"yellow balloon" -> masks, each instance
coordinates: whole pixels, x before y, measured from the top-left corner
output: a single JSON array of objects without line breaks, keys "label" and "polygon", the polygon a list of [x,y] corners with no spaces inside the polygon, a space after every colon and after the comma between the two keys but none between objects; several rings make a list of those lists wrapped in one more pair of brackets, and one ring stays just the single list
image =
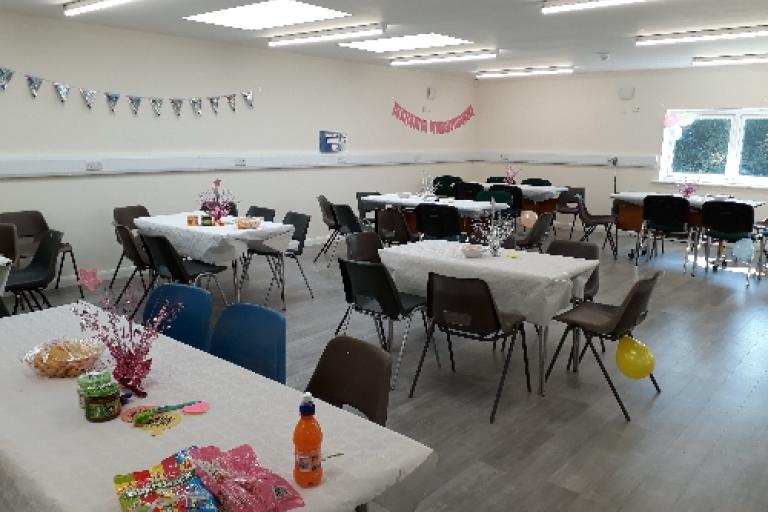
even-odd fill
[{"label": "yellow balloon", "polygon": [[619,341],[616,352],[616,364],[622,374],[631,379],[644,379],[650,376],[655,367],[655,358],[653,352],[643,343],[629,336],[623,336]]},{"label": "yellow balloon", "polygon": [[524,227],[528,229],[532,228],[538,219],[538,215],[533,211],[527,210],[521,211],[521,222]]}]

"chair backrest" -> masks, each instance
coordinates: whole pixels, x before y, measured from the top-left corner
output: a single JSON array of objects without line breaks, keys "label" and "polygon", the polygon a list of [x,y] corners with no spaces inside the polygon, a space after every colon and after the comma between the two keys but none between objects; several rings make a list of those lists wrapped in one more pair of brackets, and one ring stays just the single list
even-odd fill
[{"label": "chair backrest", "polygon": [[167,238],[163,236],[151,236],[143,235],[142,239],[150,259],[150,263],[152,267],[160,276],[173,281],[186,284],[190,283],[192,279],[185,268],[181,257]]},{"label": "chair backrest", "polygon": [[524,185],[539,186],[550,186],[553,184],[549,180],[540,178],[535,178],[531,178],[523,179],[521,183]]},{"label": "chair backrest", "polygon": [[435,194],[440,196],[453,197],[455,184],[463,181],[460,177],[448,175],[443,175],[433,179],[433,183],[435,190]]},{"label": "chair backrest", "polygon": [[495,192],[500,191],[508,193],[512,199],[512,203],[511,208],[518,210],[522,209],[523,200],[524,196],[521,188],[515,186],[503,184],[495,184],[490,187],[490,192]]},{"label": "chair backrest", "polygon": [[[546,251],[547,254],[556,255],[591,260],[600,260],[600,247],[594,243],[569,240],[554,240],[549,245]],[[585,285],[584,294],[585,298],[593,299],[599,290],[599,268],[596,268]]]},{"label": "chair backrest", "polygon": [[690,207],[688,200],[684,198],[670,195],[649,195],[644,198],[643,205],[643,219],[648,222],[649,228],[670,231],[684,231],[688,223],[688,219]]},{"label": "chair backrest", "polygon": [[415,209],[415,213],[417,220],[418,229],[426,238],[433,239],[457,239],[461,233],[461,217],[457,208],[452,206],[428,203],[421,203]]},{"label": "chair backrest", "polygon": [[754,208],[748,204],[728,201],[707,201],[702,208],[702,224],[705,229],[725,233],[731,233],[735,234],[742,233],[748,234],[752,231],[754,224]]},{"label": "chair backrest", "polygon": [[348,302],[364,310],[369,310],[375,306],[379,307],[377,311],[388,317],[396,318],[403,313],[403,308],[397,288],[387,268],[381,263],[364,262],[339,259],[345,291]]},{"label": "chair backrest", "polygon": [[492,176],[487,178],[486,183],[495,183],[500,184],[507,183],[506,177],[502,176]]},{"label": "chair backrest", "polygon": [[146,207],[141,205],[135,205],[133,206],[115,207],[113,210],[113,220],[115,225],[121,225],[126,227],[130,230],[134,230],[138,228],[135,224],[135,219],[141,217],[149,217],[150,213]]},{"label": "chair backrest", "polygon": [[585,187],[571,187],[569,186],[567,190],[560,193],[557,200],[557,208],[572,208],[578,205],[577,195],[584,199],[585,195]]},{"label": "chair backrest", "polygon": [[492,198],[497,204],[504,204],[508,205],[510,209],[515,209],[520,207],[520,202],[516,205],[514,197],[506,190],[495,189],[497,190],[482,191],[476,195],[476,201],[481,201],[490,202]]},{"label": "chair backrest", "polygon": [[333,206],[324,195],[320,195],[317,197],[321,213],[323,222],[327,225],[329,229],[335,230],[338,229],[338,224],[335,215],[334,211]]},{"label": "chair backrest", "polygon": [[150,263],[149,257],[140,245],[139,246],[141,238],[133,233],[128,227],[121,225],[115,225],[115,230],[119,240],[123,249],[123,254],[135,265],[139,267],[147,267]]},{"label": "chair backrest", "polygon": [[334,214],[338,224],[338,228],[340,232],[346,235],[362,232],[362,228],[360,222],[350,205],[342,204],[334,204],[333,207]]},{"label": "chair backrest", "polygon": [[361,219],[365,218],[367,213],[375,210],[378,208],[374,205],[369,205],[362,200],[363,197],[371,196],[376,195],[381,195],[380,192],[375,191],[373,192],[356,192],[356,196],[358,207],[358,212]]},{"label": "chair backrest", "polygon": [[265,221],[270,222],[274,222],[276,211],[273,209],[265,207],[251,206],[247,212],[247,217],[262,217]]},{"label": "chair backrest", "polygon": [[438,325],[448,329],[481,336],[485,336],[498,332],[501,327],[496,307],[490,290],[486,282],[477,278],[460,278],[445,276],[430,271],[428,280],[427,303],[427,310],[429,318],[433,319]]},{"label": "chair backrest", "polygon": [[620,306],[620,313],[617,323],[612,332],[613,335],[620,336],[629,333],[646,318],[651,295],[655,287],[662,272],[656,272],[653,276],[637,281],[629,292]]},{"label": "chair backrest", "polygon": [[411,235],[404,217],[400,209],[390,208],[380,209],[376,211],[376,230],[380,238],[384,241],[391,243],[400,243],[398,244],[408,243],[411,239]]},{"label": "chair backrest", "polygon": [[16,227],[14,224],[4,223],[0,225],[0,255],[11,260],[14,266],[17,262],[19,257],[18,250],[18,237]]},{"label": "chair backrest", "polygon": [[286,377],[286,322],[282,314],[269,308],[252,304],[232,304],[225,308],[213,329],[210,344],[210,354],[284,384]]},{"label": "chair backrest", "polygon": [[554,214],[551,212],[544,212],[539,215],[535,223],[528,232],[522,245],[536,246],[540,247],[543,240],[546,235],[549,228],[551,226]]},{"label": "chair backrest", "polygon": [[346,239],[347,251],[347,259],[354,261],[362,261],[380,263],[379,250],[383,248],[382,241],[376,233],[372,232],[362,232],[349,235]]},{"label": "chair backrest", "polygon": [[379,347],[351,337],[341,336],[333,339],[328,343],[321,356],[306,389],[313,396],[337,407],[350,406],[364,414],[369,420],[382,426],[386,425],[389,398],[392,363],[390,355]]},{"label": "chair backrest", "polygon": [[475,200],[478,194],[484,190],[484,188],[481,184],[477,183],[469,182],[457,182],[454,187],[454,198],[458,200]]},{"label": "chair backrest", "polygon": [[36,238],[41,236],[50,229],[42,213],[38,211],[17,211],[15,212],[6,212],[0,213],[0,223],[7,224],[15,224],[18,238]]},{"label": "chair backrest", "polygon": [[213,304],[211,293],[203,288],[171,283],[161,285],[153,290],[148,297],[143,314],[143,323],[146,324],[159,313],[166,304],[173,306],[179,305],[182,307],[171,322],[163,327],[163,334],[192,347],[204,351],[208,350],[211,317]]},{"label": "chair backrest", "polygon": [[56,277],[56,266],[60,249],[63,233],[55,230],[48,230],[39,238],[40,242],[28,267],[30,269],[45,270],[45,280],[48,284]]},{"label": "chair backrest", "polygon": [[294,231],[292,239],[299,244],[293,249],[293,253],[297,255],[303,254],[303,250],[304,248],[309,226],[311,220],[311,216],[296,212],[290,211],[286,213],[283,219],[283,224],[294,226]]}]

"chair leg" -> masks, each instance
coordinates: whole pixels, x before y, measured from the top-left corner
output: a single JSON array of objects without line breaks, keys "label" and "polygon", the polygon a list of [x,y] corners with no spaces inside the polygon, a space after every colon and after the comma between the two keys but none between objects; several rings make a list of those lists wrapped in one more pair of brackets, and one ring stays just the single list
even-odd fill
[{"label": "chair leg", "polygon": [[611,230],[613,226],[610,224],[605,226],[606,234],[606,239],[609,243],[615,260],[617,259],[618,253],[618,243],[613,238]]},{"label": "chair leg", "polygon": [[352,310],[352,306],[348,306],[342,318],[335,331],[334,336],[338,336],[342,329],[342,328],[346,323],[347,319],[350,315]]},{"label": "chair leg", "polygon": [[37,299],[34,294],[34,290],[30,290],[26,295],[30,298],[34,304],[36,309],[40,311],[44,308],[41,307],[40,303]]},{"label": "chair leg", "polygon": [[338,231],[332,230],[328,238],[319,252],[314,259],[312,263],[316,263],[320,257],[328,251],[338,235]]},{"label": "chair leg", "polygon": [[[121,291],[114,303],[115,307],[121,301],[125,293],[129,288],[131,283],[139,269],[135,267],[129,278],[124,286]],[[146,291],[146,286],[145,289]]]},{"label": "chair leg", "polygon": [[520,325],[521,342],[523,353],[526,381],[527,391],[530,393],[532,390],[531,385],[529,365],[528,352],[526,340],[526,336],[525,332],[524,325]]},{"label": "chair leg", "polygon": [[400,368],[403,358],[408,337],[409,331],[413,317],[411,313],[411,315],[407,317],[405,326],[404,331],[403,339],[401,345],[398,357],[395,367],[394,374],[391,386],[391,389],[394,390],[397,383]]},{"label": "chair leg", "polygon": [[[79,271],[77,263],[74,254],[74,250],[68,251],[73,268],[76,279],[79,283]],[[78,283],[79,292],[82,300],[84,298],[84,292],[82,287]],[[58,289],[58,282],[57,287]]]},{"label": "chair leg", "polygon": [[222,288],[217,276],[213,274],[208,275],[212,278],[222,298],[225,305],[226,307],[230,304]]},{"label": "chair leg", "polygon": [[452,372],[456,373],[455,372],[455,365],[454,354],[453,350],[452,343],[449,332],[446,332],[447,343],[448,343],[450,359]]},{"label": "chair leg", "polygon": [[112,289],[120,269],[123,261],[125,257],[125,253],[122,253],[120,257],[117,265],[114,271],[109,285],[109,289]]},{"label": "chair leg", "polygon": [[651,373],[650,376],[650,378],[657,392],[657,393],[661,393],[661,389],[653,373]]},{"label": "chair leg", "polygon": [[630,417],[614,385],[596,349],[592,343],[592,336],[586,336],[586,344],[591,350],[608,384],[627,421],[630,421]]},{"label": "chair leg", "polygon": [[424,345],[417,368],[416,373],[415,373],[409,393],[409,398],[413,398],[418,380],[420,375],[427,352],[431,343],[434,343],[434,324],[432,324],[428,330]]},{"label": "chair leg", "polygon": [[[426,308],[422,308],[421,313],[424,324],[425,332],[428,336],[430,328],[426,313]],[[442,366],[438,350],[437,343],[432,344],[438,368],[442,369]]]},{"label": "chair leg", "polygon": [[14,315],[16,315],[19,309],[20,303],[20,294],[18,293],[14,293],[14,305],[12,313]]},{"label": "chair leg", "polygon": [[42,290],[35,290],[40,297],[43,302],[46,306],[46,307],[51,308],[52,306],[50,302]]},{"label": "chair leg", "polygon": [[[551,361],[545,374],[545,381],[547,381],[565,342],[567,336],[574,328],[569,325],[565,330],[558,344],[554,353]],[[570,360],[569,363],[570,366]]]},{"label": "chair leg", "polygon": [[332,248],[332,252],[329,258],[327,268],[330,268],[332,262],[335,260],[338,247],[343,237],[339,234],[337,236]]},{"label": "chair leg", "polygon": [[62,252],[60,255],[59,265],[58,266],[57,277],[55,285],[55,289],[59,289],[61,275],[65,258],[65,253]]},{"label": "chair leg", "polygon": [[152,278],[149,283],[148,288],[142,295],[136,305],[134,309],[128,319],[133,319],[138,312],[141,306],[151,291],[153,289],[158,277],[158,273],[153,273]]},{"label": "chair leg", "polygon": [[495,417],[497,410],[498,404],[500,400],[509,366],[512,355],[517,332],[515,333],[512,338],[508,352],[506,357],[505,362],[502,373],[497,390],[493,406],[490,417],[490,424],[494,423]]},{"label": "chair leg", "polygon": [[22,299],[23,299],[29,312],[33,312],[35,310],[31,303],[29,298],[27,294],[25,292],[21,292]]},{"label": "chair leg", "polygon": [[571,229],[570,228],[569,240],[573,238],[573,235],[577,218],[577,215],[573,215],[573,219]]},{"label": "chair leg", "polygon": [[605,343],[604,344],[604,339],[603,337],[599,337],[601,348],[601,352],[604,353],[606,352]]},{"label": "chair leg", "polygon": [[314,296],[313,291],[308,281],[307,277],[305,273],[302,265],[298,256],[293,257],[294,261],[295,260],[303,279],[312,299],[314,299]]}]

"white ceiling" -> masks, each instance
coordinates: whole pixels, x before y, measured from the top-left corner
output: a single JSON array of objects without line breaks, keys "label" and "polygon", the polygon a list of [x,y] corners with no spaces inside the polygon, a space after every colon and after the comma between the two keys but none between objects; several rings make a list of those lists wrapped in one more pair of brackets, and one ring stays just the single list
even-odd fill
[{"label": "white ceiling", "polygon": [[[687,67],[692,57],[750,53],[768,53],[768,38],[635,48],[634,36],[641,34],[761,24],[768,24],[768,0],[658,0],[642,4],[544,16],[540,12],[540,0],[304,0],[314,4],[351,13],[352,17],[326,22],[306,24],[293,28],[251,32],[214,26],[182,20],[184,16],[251,3],[257,0],[136,0],[126,5],[78,16],[75,21],[266,48],[267,39],[262,36],[372,22],[382,22],[388,25],[388,34],[395,35],[435,32],[475,41],[473,48],[499,48],[501,56],[494,61],[423,66],[436,71],[467,72],[481,69],[572,64],[585,71]],[[387,57],[338,46],[335,42],[269,50],[388,64]],[[0,0],[0,8],[28,14],[64,19],[61,6],[65,0]],[[609,52],[612,56],[606,61],[601,60],[599,52]]]}]

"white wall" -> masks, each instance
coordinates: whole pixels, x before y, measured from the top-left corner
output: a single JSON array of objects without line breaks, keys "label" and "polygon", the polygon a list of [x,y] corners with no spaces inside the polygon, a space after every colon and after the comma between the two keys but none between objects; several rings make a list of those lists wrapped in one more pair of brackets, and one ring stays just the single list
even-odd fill
[{"label": "white wall", "polygon": [[[474,145],[475,121],[450,135],[438,136],[417,133],[403,126],[390,115],[393,97],[415,112],[424,106],[427,86],[438,89],[437,100],[429,102],[429,118],[445,120],[461,112],[474,98],[474,82],[467,78],[343,62],[81,24],[73,22],[33,18],[0,12],[0,65],[18,71],[10,86],[0,97],[0,159],[34,158],[144,156],[257,153],[279,151],[317,153],[319,129],[347,131],[351,151],[417,152],[470,150]],[[352,202],[357,190],[416,190],[424,171],[434,174],[459,170],[461,166],[416,166],[264,171],[234,171],[0,180],[1,211],[36,208],[75,246],[82,265],[107,269],[113,267],[119,252],[109,225],[113,206],[141,203],[157,213],[194,209],[197,195],[218,175],[244,205],[257,204],[277,208],[279,216],[290,209],[314,214],[310,237],[325,235],[315,197],[325,193],[332,201]],[[238,113],[232,114],[224,103],[217,118],[205,103],[203,117],[196,120],[187,104],[179,120],[166,102],[162,117],[155,118],[148,104],[143,105],[139,116],[135,119],[123,98],[115,115],[109,113],[102,96],[89,113],[75,89],[66,104],[62,106],[49,83],[45,83],[37,100],[31,100],[22,72],[94,89],[158,97],[219,95],[259,87],[252,112],[238,98]]]}]

